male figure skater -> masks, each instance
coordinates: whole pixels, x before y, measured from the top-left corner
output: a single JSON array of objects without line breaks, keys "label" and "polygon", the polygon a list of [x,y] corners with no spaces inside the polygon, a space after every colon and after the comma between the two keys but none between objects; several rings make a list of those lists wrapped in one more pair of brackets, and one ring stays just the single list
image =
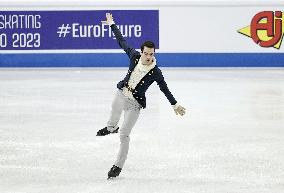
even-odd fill
[{"label": "male figure skater", "polygon": [[130,60],[129,69],[124,79],[120,81],[117,85],[118,90],[112,103],[111,115],[107,123],[107,126],[97,132],[97,136],[104,136],[113,133],[117,133],[119,129],[118,124],[122,111],[124,111],[124,120],[120,129],[120,146],[116,161],[108,173],[108,179],[119,176],[127,157],[129,146],[130,136],[129,138],[130,133],[136,122],[139,116],[141,108],[146,108],[146,100],[145,93],[150,85],[155,81],[159,86],[160,89],[165,95],[172,106],[176,114],[183,116],[185,113],[185,108],[179,105],[169,90],[160,69],[156,64],[156,60],[154,56],[155,50],[155,46],[153,42],[149,41],[144,42],[141,46],[141,52],[136,51],[135,49],[129,46],[114,22],[112,14],[106,12],[106,21],[101,21],[104,23],[109,25],[114,33],[118,43],[122,49],[124,49]]}]

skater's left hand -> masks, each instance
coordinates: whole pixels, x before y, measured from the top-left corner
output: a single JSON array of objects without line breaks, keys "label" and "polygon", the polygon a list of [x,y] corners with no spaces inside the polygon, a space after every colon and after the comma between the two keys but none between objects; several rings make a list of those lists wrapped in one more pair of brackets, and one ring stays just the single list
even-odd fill
[{"label": "skater's left hand", "polygon": [[185,115],[186,110],[185,112],[186,109],[180,105],[178,105],[178,107],[174,109],[174,110],[176,114],[177,115],[181,115],[181,116]]}]

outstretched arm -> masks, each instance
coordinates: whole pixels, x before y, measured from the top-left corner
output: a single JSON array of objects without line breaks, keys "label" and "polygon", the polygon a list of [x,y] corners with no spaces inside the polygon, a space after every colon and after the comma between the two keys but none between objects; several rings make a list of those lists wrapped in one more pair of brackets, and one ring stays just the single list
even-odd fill
[{"label": "outstretched arm", "polygon": [[164,94],[167,98],[171,104],[176,114],[177,115],[181,115],[181,116],[185,115],[186,111],[186,110],[183,106],[179,105],[175,99],[172,94],[169,90],[167,85],[165,81],[161,71],[159,69],[159,80],[158,78],[157,83],[160,88],[160,89]]},{"label": "outstretched arm", "polygon": [[140,54],[135,49],[128,45],[126,41],[123,37],[120,31],[115,24],[113,17],[111,13],[106,13],[106,21],[102,21],[103,24],[106,24],[110,26],[116,38],[119,45],[126,53],[129,57],[130,58],[131,58],[135,55]]}]

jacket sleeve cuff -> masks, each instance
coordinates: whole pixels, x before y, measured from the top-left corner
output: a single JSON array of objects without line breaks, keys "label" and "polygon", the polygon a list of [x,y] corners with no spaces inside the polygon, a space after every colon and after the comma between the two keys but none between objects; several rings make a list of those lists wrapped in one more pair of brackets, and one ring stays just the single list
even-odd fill
[{"label": "jacket sleeve cuff", "polygon": [[177,103],[174,105],[172,105],[173,109],[176,110],[179,106],[179,104]]},{"label": "jacket sleeve cuff", "polygon": [[109,22],[109,27],[110,27],[114,24],[116,23],[113,21],[110,23]]}]

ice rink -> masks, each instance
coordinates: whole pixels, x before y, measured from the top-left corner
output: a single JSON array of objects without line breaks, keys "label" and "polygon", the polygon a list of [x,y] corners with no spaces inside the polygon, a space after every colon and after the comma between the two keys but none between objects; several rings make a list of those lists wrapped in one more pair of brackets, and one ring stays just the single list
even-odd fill
[{"label": "ice rink", "polygon": [[119,145],[119,134],[102,137],[96,137],[97,130],[105,126],[109,116],[111,103],[115,93],[117,82],[123,78],[127,70],[126,68],[104,68],[16,69],[2,68],[0,72],[0,193],[284,193],[284,69],[262,69],[232,68],[222,69],[162,68],[168,86],[178,102],[187,109],[187,114],[183,117],[176,116],[170,104],[155,82],[147,91],[147,108],[142,111],[139,119],[131,134],[129,155],[121,175],[115,180],[106,180],[108,172],[115,160]]}]

